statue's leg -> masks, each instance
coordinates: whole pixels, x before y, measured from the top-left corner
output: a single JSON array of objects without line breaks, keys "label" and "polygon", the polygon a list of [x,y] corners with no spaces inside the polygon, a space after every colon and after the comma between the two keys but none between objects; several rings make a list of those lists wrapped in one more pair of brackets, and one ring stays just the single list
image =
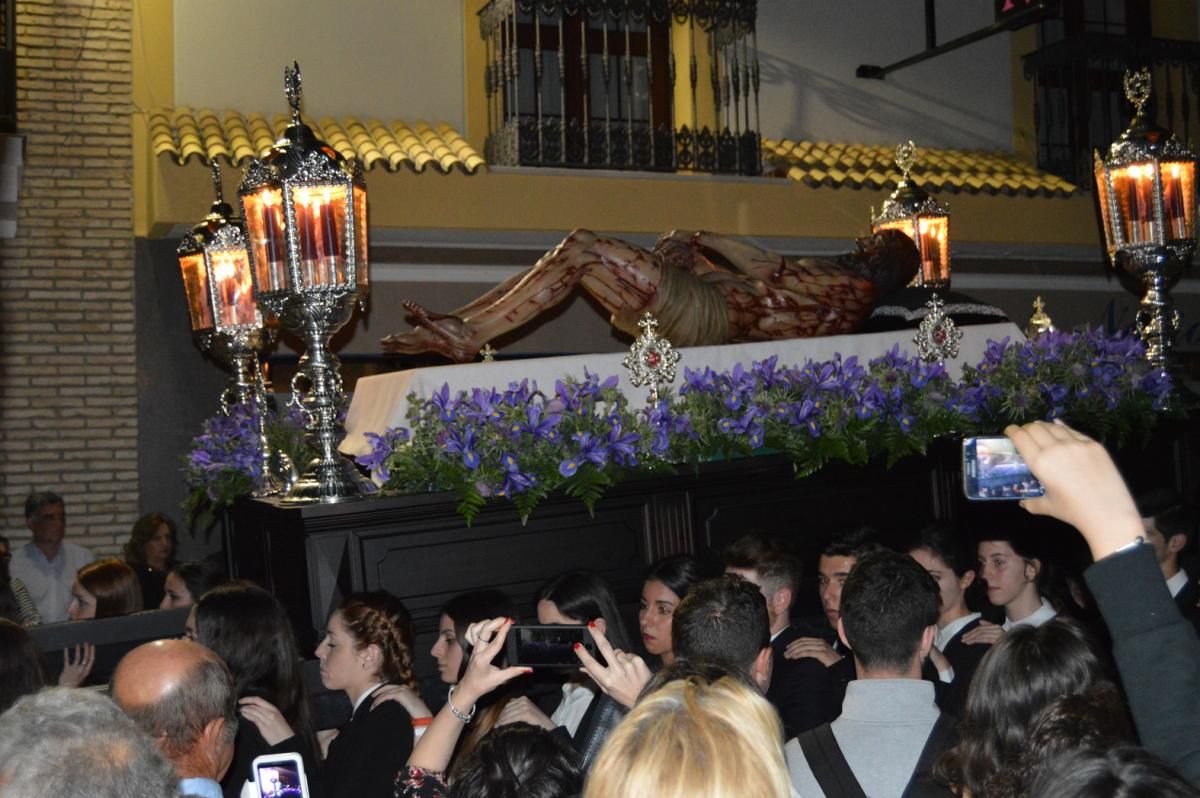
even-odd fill
[{"label": "statue's leg", "polygon": [[[523,274],[515,276],[502,285],[508,289],[501,293],[498,287],[466,308],[481,308],[465,316],[448,316],[429,313],[414,303],[404,303],[413,315],[419,329],[384,338],[384,351],[403,352],[439,351],[461,362],[471,360],[482,345],[520,326],[561,301],[582,281],[610,312],[617,312],[614,308],[635,310],[645,305],[659,281],[658,261],[652,253],[619,241],[600,239],[585,231],[577,231]],[[493,297],[492,301],[484,307],[482,300]]]}]

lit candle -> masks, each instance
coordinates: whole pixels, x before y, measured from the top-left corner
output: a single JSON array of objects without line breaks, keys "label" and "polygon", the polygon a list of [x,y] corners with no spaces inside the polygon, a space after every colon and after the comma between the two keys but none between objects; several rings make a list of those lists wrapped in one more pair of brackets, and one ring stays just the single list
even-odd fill
[{"label": "lit candle", "polygon": [[223,253],[218,255],[214,263],[212,273],[214,279],[217,283],[217,294],[220,299],[219,307],[221,327],[236,324],[236,311],[239,299],[239,288],[235,265],[228,254]]},{"label": "lit candle", "polygon": [[1186,220],[1183,197],[1182,172],[1180,164],[1172,164],[1162,173],[1163,203],[1164,218],[1170,237],[1176,239],[1186,238]]},{"label": "lit candle", "polygon": [[282,219],[280,215],[280,209],[270,191],[265,191],[259,194],[261,201],[261,222],[264,233],[264,251],[267,268],[268,285],[262,286],[263,290],[278,290],[286,287],[285,260],[285,248]]},{"label": "lit candle", "polygon": [[294,208],[302,268],[305,276],[305,284],[309,286],[322,284],[323,281],[318,271],[319,266],[316,236],[317,232],[317,221],[311,195],[307,189],[299,189],[294,196]]}]

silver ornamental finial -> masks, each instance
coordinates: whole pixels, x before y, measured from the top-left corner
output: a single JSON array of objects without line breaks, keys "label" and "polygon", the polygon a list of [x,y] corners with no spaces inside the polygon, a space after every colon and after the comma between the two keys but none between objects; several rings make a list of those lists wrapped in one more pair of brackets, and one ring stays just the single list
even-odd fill
[{"label": "silver ornamental finial", "polygon": [[959,353],[959,346],[963,333],[952,320],[943,311],[944,301],[934,292],[925,304],[928,309],[918,328],[918,332],[913,341],[922,360],[926,362],[940,362],[957,357]]},{"label": "silver ornamental finial", "polygon": [[658,401],[660,388],[664,388],[676,379],[676,366],[680,359],[680,355],[666,339],[657,334],[658,321],[649,313],[645,313],[637,325],[644,331],[632,344],[629,353],[622,361],[623,365],[629,372],[631,386],[638,387],[649,384],[651,389],[648,399],[651,403]]},{"label": "silver ornamental finial", "polygon": [[284,85],[286,97],[295,119],[299,119],[301,111],[302,91],[302,85],[301,72],[298,63],[294,61],[291,66],[285,66],[284,77]]},{"label": "silver ornamental finial", "polygon": [[906,184],[909,178],[910,173],[918,158],[918,149],[913,141],[911,140],[897,146],[894,157],[895,164],[902,172],[901,185]]},{"label": "silver ornamental finial", "polygon": [[481,357],[483,363],[487,363],[494,362],[495,356],[498,352],[488,342],[479,350],[479,354]]},{"label": "silver ornamental finial", "polygon": [[1050,317],[1045,310],[1045,304],[1040,295],[1035,298],[1033,305],[1034,311],[1027,323],[1024,332],[1028,339],[1032,339],[1046,333],[1055,332],[1056,329]]},{"label": "silver ornamental finial", "polygon": [[1135,107],[1137,116],[1141,115],[1144,106],[1150,97],[1152,84],[1150,71],[1147,66],[1135,71],[1126,71],[1123,82],[1125,96]]},{"label": "silver ornamental finial", "polygon": [[220,168],[218,160],[214,158],[211,163],[211,177],[213,184],[217,204],[223,202],[223,191]]}]

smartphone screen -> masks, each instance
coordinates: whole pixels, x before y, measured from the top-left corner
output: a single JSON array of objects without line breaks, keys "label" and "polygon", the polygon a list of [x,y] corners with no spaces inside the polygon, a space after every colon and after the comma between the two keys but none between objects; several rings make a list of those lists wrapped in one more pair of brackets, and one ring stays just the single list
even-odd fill
[{"label": "smartphone screen", "polygon": [[1033,475],[1010,439],[1005,436],[967,438],[963,442],[963,480],[965,496],[971,500],[1018,500],[1044,495],[1044,489]]},{"label": "smartphone screen", "polygon": [[261,798],[307,798],[301,764],[297,758],[282,757],[282,758],[265,761],[255,761],[255,779]]},{"label": "smartphone screen", "polygon": [[577,668],[581,666],[574,647],[577,643],[583,645],[593,656],[597,656],[593,640],[584,625],[515,625],[509,631],[506,645],[510,665],[538,668]]}]

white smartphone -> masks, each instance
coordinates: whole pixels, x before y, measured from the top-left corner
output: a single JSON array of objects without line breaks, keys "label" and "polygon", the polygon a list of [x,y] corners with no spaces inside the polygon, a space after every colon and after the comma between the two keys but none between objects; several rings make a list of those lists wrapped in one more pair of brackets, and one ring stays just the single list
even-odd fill
[{"label": "white smartphone", "polygon": [[311,798],[302,759],[298,753],[283,753],[259,756],[253,760],[251,768],[253,782],[260,798]]}]

